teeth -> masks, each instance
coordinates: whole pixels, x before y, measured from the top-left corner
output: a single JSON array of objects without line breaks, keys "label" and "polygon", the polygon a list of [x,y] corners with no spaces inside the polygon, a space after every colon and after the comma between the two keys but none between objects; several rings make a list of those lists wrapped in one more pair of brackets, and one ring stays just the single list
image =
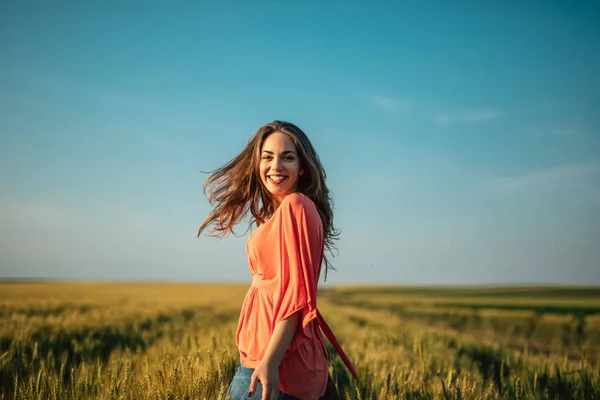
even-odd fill
[{"label": "teeth", "polygon": [[286,177],[282,176],[270,176],[269,178],[274,181],[276,182],[280,182]]}]

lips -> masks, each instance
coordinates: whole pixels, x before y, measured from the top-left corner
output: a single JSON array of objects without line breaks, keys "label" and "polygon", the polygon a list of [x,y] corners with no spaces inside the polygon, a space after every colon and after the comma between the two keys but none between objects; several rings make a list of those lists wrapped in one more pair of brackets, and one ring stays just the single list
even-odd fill
[{"label": "lips", "polygon": [[272,175],[267,177],[270,182],[276,185],[278,185],[282,183],[286,180],[287,180],[287,176],[279,175]]}]

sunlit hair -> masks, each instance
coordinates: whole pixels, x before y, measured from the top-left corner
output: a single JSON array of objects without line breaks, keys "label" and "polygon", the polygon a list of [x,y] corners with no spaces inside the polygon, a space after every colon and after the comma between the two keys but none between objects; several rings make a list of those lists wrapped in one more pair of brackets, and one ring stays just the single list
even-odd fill
[{"label": "sunlit hair", "polygon": [[[300,166],[305,172],[298,177],[297,191],[308,197],[314,202],[322,220],[324,232],[325,247],[332,255],[335,248],[334,242],[340,234],[333,226],[333,203],[326,185],[326,174],[319,158],[307,136],[301,129],[292,123],[281,121],[274,121],[263,126],[250,138],[244,150],[222,167],[212,172],[203,185],[203,191],[213,209],[198,230],[198,237],[212,223],[210,235],[222,238],[230,233],[234,233],[233,227],[247,216],[248,212],[252,214],[248,229],[254,224],[260,227],[275,211],[272,195],[264,185],[260,177],[259,163],[263,143],[270,134],[280,132],[290,137],[299,153]],[[325,280],[329,269],[334,269],[325,255]]]}]

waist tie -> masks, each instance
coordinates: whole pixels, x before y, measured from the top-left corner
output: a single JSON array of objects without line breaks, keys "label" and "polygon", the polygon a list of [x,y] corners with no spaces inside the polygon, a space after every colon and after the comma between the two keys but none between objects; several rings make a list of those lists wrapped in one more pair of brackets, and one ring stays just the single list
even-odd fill
[{"label": "waist tie", "polygon": [[333,333],[331,329],[326,322],[324,318],[317,308],[317,313],[319,324],[323,332],[333,346],[336,350],[344,363],[354,377],[357,382],[358,380],[358,376],[356,371],[354,367],[344,351]]},{"label": "waist tie", "polygon": [[[331,343],[354,378],[358,381],[358,375],[353,365],[337,340],[331,329],[318,309],[317,310],[317,319],[320,327],[330,343]],[[251,286],[255,287],[259,289],[273,290],[277,281],[271,280],[266,280],[262,279],[262,275],[254,274]]]},{"label": "waist tie", "polygon": [[267,280],[269,279],[263,279],[263,276],[258,274],[254,274],[252,279],[251,286],[252,286],[258,289],[263,289],[272,292],[276,289],[277,285],[277,281],[273,279]]}]

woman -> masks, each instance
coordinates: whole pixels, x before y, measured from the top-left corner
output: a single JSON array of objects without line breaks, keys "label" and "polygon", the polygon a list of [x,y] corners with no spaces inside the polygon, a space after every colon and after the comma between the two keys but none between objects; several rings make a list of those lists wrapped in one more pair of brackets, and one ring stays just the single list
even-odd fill
[{"label": "woman", "polygon": [[228,390],[228,396],[235,400],[253,397],[264,400],[287,399],[317,400],[325,394],[328,380],[328,356],[319,328],[323,330],[355,377],[356,372],[318,310],[316,294],[322,263],[325,262],[325,277],[330,266],[323,250],[333,250],[333,242],[338,234],[333,227],[333,213],[324,171],[318,156],[304,132],[289,122],[274,121],[261,127],[250,139],[245,149],[231,161],[211,174],[204,185],[204,194],[210,186],[208,198],[214,208],[198,230],[198,237],[208,225],[213,224],[212,233],[222,237],[233,231],[233,227],[251,211],[250,226],[256,225],[246,244],[250,269],[253,279],[242,306],[236,336],[240,359],[240,365]]}]

